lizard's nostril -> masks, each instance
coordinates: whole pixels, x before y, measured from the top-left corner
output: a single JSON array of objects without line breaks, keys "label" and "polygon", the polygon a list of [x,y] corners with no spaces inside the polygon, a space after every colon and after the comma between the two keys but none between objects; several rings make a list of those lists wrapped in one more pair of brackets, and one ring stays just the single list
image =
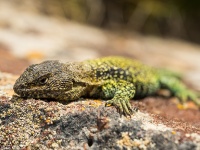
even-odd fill
[{"label": "lizard's nostril", "polygon": [[19,86],[16,82],[13,87],[13,88],[16,94],[17,93],[18,93]]},{"label": "lizard's nostril", "polygon": [[13,88],[15,92],[15,93],[20,94],[20,90],[25,88],[26,87],[22,84],[18,84],[20,83],[16,82],[13,87]]}]

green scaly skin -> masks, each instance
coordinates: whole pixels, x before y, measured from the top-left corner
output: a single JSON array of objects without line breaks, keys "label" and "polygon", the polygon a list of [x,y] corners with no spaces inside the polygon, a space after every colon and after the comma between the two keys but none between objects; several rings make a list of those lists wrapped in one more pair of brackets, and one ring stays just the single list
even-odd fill
[{"label": "green scaly skin", "polygon": [[180,81],[178,76],[170,72],[157,69],[147,66],[137,61],[121,57],[106,57],[92,60],[88,60],[81,62],[74,62],[62,63],[58,61],[46,61],[42,63],[29,66],[17,80],[14,86],[14,90],[20,97],[41,99],[50,98],[66,101],[75,100],[81,97],[88,97],[106,99],[106,106],[114,105],[119,112],[125,115],[132,115],[133,110],[129,101],[133,98],[139,97],[143,97],[154,94],[160,89],[167,89],[174,95],[179,98],[182,103],[188,100],[192,100],[196,105],[200,106],[200,102],[197,98],[197,95],[192,91],[186,88],[186,86]]}]

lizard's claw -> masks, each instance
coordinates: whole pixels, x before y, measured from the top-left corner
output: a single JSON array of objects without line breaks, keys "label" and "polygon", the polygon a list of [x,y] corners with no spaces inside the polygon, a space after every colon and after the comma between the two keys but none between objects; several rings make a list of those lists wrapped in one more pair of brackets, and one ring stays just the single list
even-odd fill
[{"label": "lizard's claw", "polygon": [[105,105],[106,106],[115,106],[115,107],[118,111],[120,114],[124,114],[126,116],[131,116],[131,115],[134,111],[132,108],[131,104],[130,104],[129,100],[119,99],[111,99],[113,100],[108,100]]},{"label": "lizard's claw", "polygon": [[176,97],[178,97],[181,103],[185,103],[187,100],[191,100],[193,102],[200,108],[200,100],[199,100],[197,95],[195,95],[197,94],[191,91],[183,91],[185,92],[180,92],[176,94],[175,93]]}]

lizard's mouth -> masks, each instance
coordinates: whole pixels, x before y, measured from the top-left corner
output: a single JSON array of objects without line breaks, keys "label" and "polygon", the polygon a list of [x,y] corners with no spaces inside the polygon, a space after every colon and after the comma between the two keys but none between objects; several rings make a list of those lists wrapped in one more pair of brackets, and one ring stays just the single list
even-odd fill
[{"label": "lizard's mouth", "polygon": [[54,93],[53,95],[51,90],[44,88],[46,89],[31,88],[31,89],[26,87],[25,89],[23,86],[20,86],[14,85],[13,90],[14,88],[15,93],[17,93],[20,97],[25,98],[29,98],[44,99],[55,99],[61,95],[62,94],[62,90],[55,90],[53,91]]},{"label": "lizard's mouth", "polygon": [[27,89],[18,89],[16,93],[21,97],[26,98],[39,98],[37,99],[46,98],[51,98],[51,92],[42,91]]},{"label": "lizard's mouth", "polygon": [[15,93],[17,93],[20,97],[29,98],[41,98],[42,97],[41,93],[45,93],[43,92],[45,91],[41,92],[43,90],[38,91],[40,90],[35,89],[31,89],[24,85],[18,84],[16,82],[13,88]]},{"label": "lizard's mouth", "polygon": [[38,91],[34,91],[30,89],[25,88],[27,89],[20,88],[16,88],[14,85],[14,88],[13,88],[16,94],[17,93],[20,97],[29,98],[39,98],[39,92]]}]

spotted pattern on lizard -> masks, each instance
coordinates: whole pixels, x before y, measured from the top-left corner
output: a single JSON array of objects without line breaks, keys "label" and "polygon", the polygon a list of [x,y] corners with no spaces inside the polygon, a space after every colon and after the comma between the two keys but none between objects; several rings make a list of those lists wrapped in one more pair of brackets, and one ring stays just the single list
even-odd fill
[{"label": "spotted pattern on lizard", "polygon": [[97,59],[89,60],[78,62],[72,62],[62,63],[55,60],[42,62],[42,63],[29,66],[17,80],[14,86],[14,91],[19,95],[24,98],[47,99],[51,98],[56,100],[65,101],[77,100],[81,97],[100,98],[106,100],[106,106],[114,105],[120,113],[126,115],[132,115],[133,110],[129,100],[135,98],[148,96],[156,93],[160,89],[167,89],[182,102],[189,100],[192,100],[196,105],[200,106],[200,102],[197,97],[196,93],[189,89],[181,82],[179,77],[174,73],[168,71],[147,66],[138,61],[121,57],[106,57]]}]

